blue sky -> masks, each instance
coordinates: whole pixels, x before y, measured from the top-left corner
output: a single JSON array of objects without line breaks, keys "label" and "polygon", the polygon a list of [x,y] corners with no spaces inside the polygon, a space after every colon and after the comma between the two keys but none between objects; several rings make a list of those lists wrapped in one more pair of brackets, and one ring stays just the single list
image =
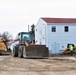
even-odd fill
[{"label": "blue sky", "polygon": [[18,32],[24,31],[28,31],[28,25],[32,25],[34,22],[35,26],[37,22],[40,17],[56,17],[60,18],[58,17],[63,18],[76,18],[76,0],[0,0],[0,31],[1,33],[5,31],[9,31],[14,37],[16,36]]}]

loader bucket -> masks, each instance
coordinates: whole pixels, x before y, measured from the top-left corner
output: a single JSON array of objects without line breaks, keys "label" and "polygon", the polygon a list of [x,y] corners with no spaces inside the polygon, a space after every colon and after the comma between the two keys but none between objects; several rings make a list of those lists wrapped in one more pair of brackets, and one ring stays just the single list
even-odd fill
[{"label": "loader bucket", "polygon": [[44,45],[31,45],[27,47],[26,48],[26,57],[35,58],[41,58],[48,57],[49,56],[49,52],[48,48]]}]

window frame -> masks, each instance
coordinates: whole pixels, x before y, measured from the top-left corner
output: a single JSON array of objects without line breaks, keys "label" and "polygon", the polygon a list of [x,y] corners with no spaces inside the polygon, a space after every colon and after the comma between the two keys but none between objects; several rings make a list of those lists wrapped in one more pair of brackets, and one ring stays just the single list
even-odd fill
[{"label": "window frame", "polygon": [[56,26],[52,26],[51,28],[51,32],[56,32]]},{"label": "window frame", "polygon": [[69,26],[64,26],[64,32],[69,32]]}]

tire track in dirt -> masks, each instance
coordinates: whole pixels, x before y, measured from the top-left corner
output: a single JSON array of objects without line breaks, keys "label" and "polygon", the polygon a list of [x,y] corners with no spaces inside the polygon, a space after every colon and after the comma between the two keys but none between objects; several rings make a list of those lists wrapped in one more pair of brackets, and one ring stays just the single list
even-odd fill
[{"label": "tire track in dirt", "polygon": [[[1,63],[0,67],[0,71],[10,71],[14,72],[18,71],[23,72],[51,72],[49,71],[53,72],[66,71],[72,70],[76,70],[75,64],[76,63],[71,61],[71,59],[69,63],[68,59],[67,61],[65,60],[59,60],[61,59],[58,60],[54,59],[54,60],[50,58],[48,59],[27,59],[21,58],[23,59],[19,58],[15,58],[11,56],[7,56],[9,57],[4,57],[4,59],[2,60],[0,60],[0,65]],[[66,62],[68,61],[68,63]]]}]

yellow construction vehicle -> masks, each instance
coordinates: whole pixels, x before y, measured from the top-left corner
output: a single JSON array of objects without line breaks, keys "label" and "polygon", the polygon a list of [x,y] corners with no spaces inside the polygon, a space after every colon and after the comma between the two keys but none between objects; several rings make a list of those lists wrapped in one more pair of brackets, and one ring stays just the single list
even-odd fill
[{"label": "yellow construction vehicle", "polygon": [[3,42],[6,40],[1,37],[0,38],[0,53],[2,53],[7,50],[6,47],[5,43]]},{"label": "yellow construction vehicle", "polygon": [[[70,52],[69,45],[70,45],[69,43],[67,47],[64,51],[63,54],[69,54]],[[73,46],[73,54],[76,54],[76,46],[74,44],[70,44]]]}]

